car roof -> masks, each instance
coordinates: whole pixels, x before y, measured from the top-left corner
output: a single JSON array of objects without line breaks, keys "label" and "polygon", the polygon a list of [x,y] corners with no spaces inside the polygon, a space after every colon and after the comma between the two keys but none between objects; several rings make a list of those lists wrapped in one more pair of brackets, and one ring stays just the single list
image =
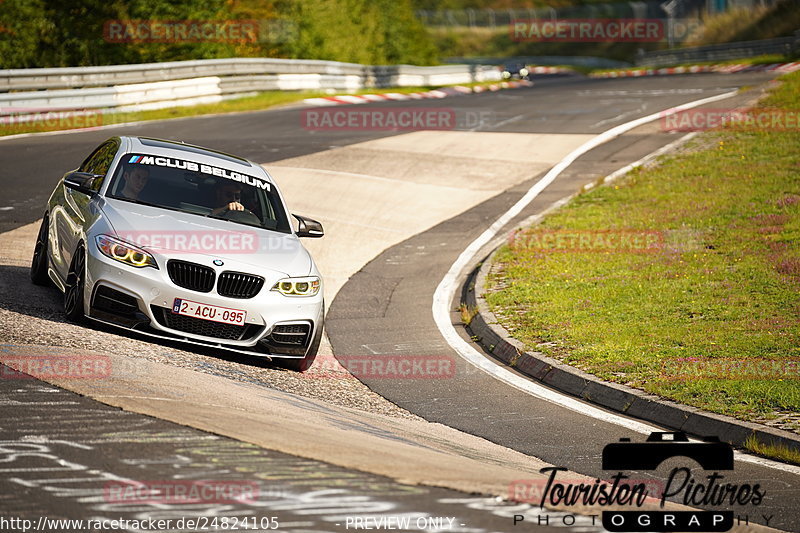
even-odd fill
[{"label": "car roof", "polygon": [[213,160],[219,163],[223,161],[236,166],[244,167],[248,169],[260,169],[261,167],[246,159],[223,152],[179,141],[168,140],[142,136],[129,136],[124,138],[128,140],[130,144],[128,150],[135,152],[142,152],[160,155],[170,155],[174,157],[180,157],[180,154],[174,154],[174,152],[181,152],[186,156],[191,153],[196,159],[199,156]]}]

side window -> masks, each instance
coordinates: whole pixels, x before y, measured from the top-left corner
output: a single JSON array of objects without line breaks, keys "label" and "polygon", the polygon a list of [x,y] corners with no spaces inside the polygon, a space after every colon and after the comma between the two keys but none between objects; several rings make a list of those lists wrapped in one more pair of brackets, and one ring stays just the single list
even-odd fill
[{"label": "side window", "polygon": [[100,189],[112,162],[117,151],[117,144],[114,142],[107,142],[102,145],[93,152],[84,162],[79,169],[80,171],[93,173],[101,176],[92,183],[91,188],[96,191]]},{"label": "side window", "polygon": [[105,176],[106,175],[117,152],[117,147],[116,143],[108,143],[98,155],[98,160],[93,172],[97,174]]},{"label": "side window", "polygon": [[98,159],[106,144],[104,143],[92,152],[81,165],[78,170],[81,172],[92,172],[91,168],[94,168]]}]

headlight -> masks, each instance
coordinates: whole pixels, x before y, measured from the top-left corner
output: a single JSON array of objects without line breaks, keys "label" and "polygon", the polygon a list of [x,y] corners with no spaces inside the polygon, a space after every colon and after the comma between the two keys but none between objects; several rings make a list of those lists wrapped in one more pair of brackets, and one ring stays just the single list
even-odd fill
[{"label": "headlight", "polygon": [[521,68],[523,69],[520,69],[519,73],[521,77],[527,76],[529,72],[526,68]]},{"label": "headlight", "polygon": [[142,249],[118,239],[105,235],[100,235],[96,237],[96,243],[99,250],[105,255],[115,260],[137,268],[148,267],[152,267],[158,269],[157,263],[152,255]]},{"label": "headlight", "polygon": [[319,292],[320,286],[320,278],[313,276],[309,277],[286,278],[279,281],[273,286],[271,290],[279,292],[287,296],[314,296]]}]

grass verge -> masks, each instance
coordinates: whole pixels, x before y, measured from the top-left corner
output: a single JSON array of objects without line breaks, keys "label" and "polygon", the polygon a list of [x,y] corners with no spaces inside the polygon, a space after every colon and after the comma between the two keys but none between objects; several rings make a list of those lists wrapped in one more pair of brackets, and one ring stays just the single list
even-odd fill
[{"label": "grass verge", "polygon": [[104,113],[100,110],[87,110],[85,115],[78,112],[69,111],[48,113],[45,109],[36,114],[33,120],[27,124],[16,119],[0,123],[0,136],[86,128],[120,123],[146,121],[224,113],[260,110],[295,102],[303,99],[322,95],[321,93],[270,91],[253,96],[223,101],[218,103],[176,107],[163,109],[128,112],[119,112],[113,111]]},{"label": "grass verge", "polygon": [[683,63],[672,64],[656,67],[633,67],[626,69],[588,69],[583,72],[586,74],[599,74],[613,72],[621,72],[631,70],[639,71],[656,70],[667,68],[676,68],[681,67],[688,68],[696,66],[727,65],[748,65],[752,66],[765,65],[769,65],[779,63],[788,63],[796,60],[796,57],[777,54],[769,54],[754,57],[719,61],[714,61]]},{"label": "grass verge", "polygon": [[[785,132],[729,128],[701,134],[690,152],[661,159],[659,166],[634,171],[612,186],[601,187],[582,194],[534,228],[523,229],[498,252],[489,281],[488,303],[502,324],[529,349],[538,350],[607,380],[625,384],[683,403],[715,412],[795,431],[800,430],[800,162],[798,155],[800,132],[796,124]],[[800,73],[788,74],[760,105],[766,108],[800,115]]]},{"label": "grass verge", "polygon": [[746,439],[744,445],[746,449],[758,455],[779,459],[783,461],[795,464],[800,464],[800,452],[794,449],[789,448],[784,445],[778,445],[760,442],[753,434]]},{"label": "grass verge", "polygon": [[478,310],[477,306],[469,305],[462,303],[459,308],[461,319],[463,324],[469,326],[473,319],[478,314]]},{"label": "grass verge", "polygon": [[[146,111],[116,112],[88,111],[84,114],[71,111],[49,114],[43,110],[31,123],[24,123],[16,120],[0,122],[0,136],[77,129],[123,123],[160,120],[216,114],[264,110],[278,106],[294,103],[309,98],[335,96],[324,92],[312,92],[268,91],[251,96],[222,101],[218,103],[183,106]],[[443,86],[420,86],[414,87],[375,88],[345,94],[398,93],[405,94],[432,90]],[[472,88],[479,86],[488,86],[500,82],[476,82],[460,85]]]}]

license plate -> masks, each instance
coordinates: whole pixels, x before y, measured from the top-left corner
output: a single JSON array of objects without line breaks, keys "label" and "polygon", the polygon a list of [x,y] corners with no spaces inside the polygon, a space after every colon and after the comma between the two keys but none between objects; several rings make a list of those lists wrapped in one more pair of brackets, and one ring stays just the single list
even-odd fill
[{"label": "license plate", "polygon": [[246,311],[241,310],[210,305],[184,299],[176,298],[173,303],[172,312],[176,314],[198,318],[211,321],[237,325],[245,325]]}]

